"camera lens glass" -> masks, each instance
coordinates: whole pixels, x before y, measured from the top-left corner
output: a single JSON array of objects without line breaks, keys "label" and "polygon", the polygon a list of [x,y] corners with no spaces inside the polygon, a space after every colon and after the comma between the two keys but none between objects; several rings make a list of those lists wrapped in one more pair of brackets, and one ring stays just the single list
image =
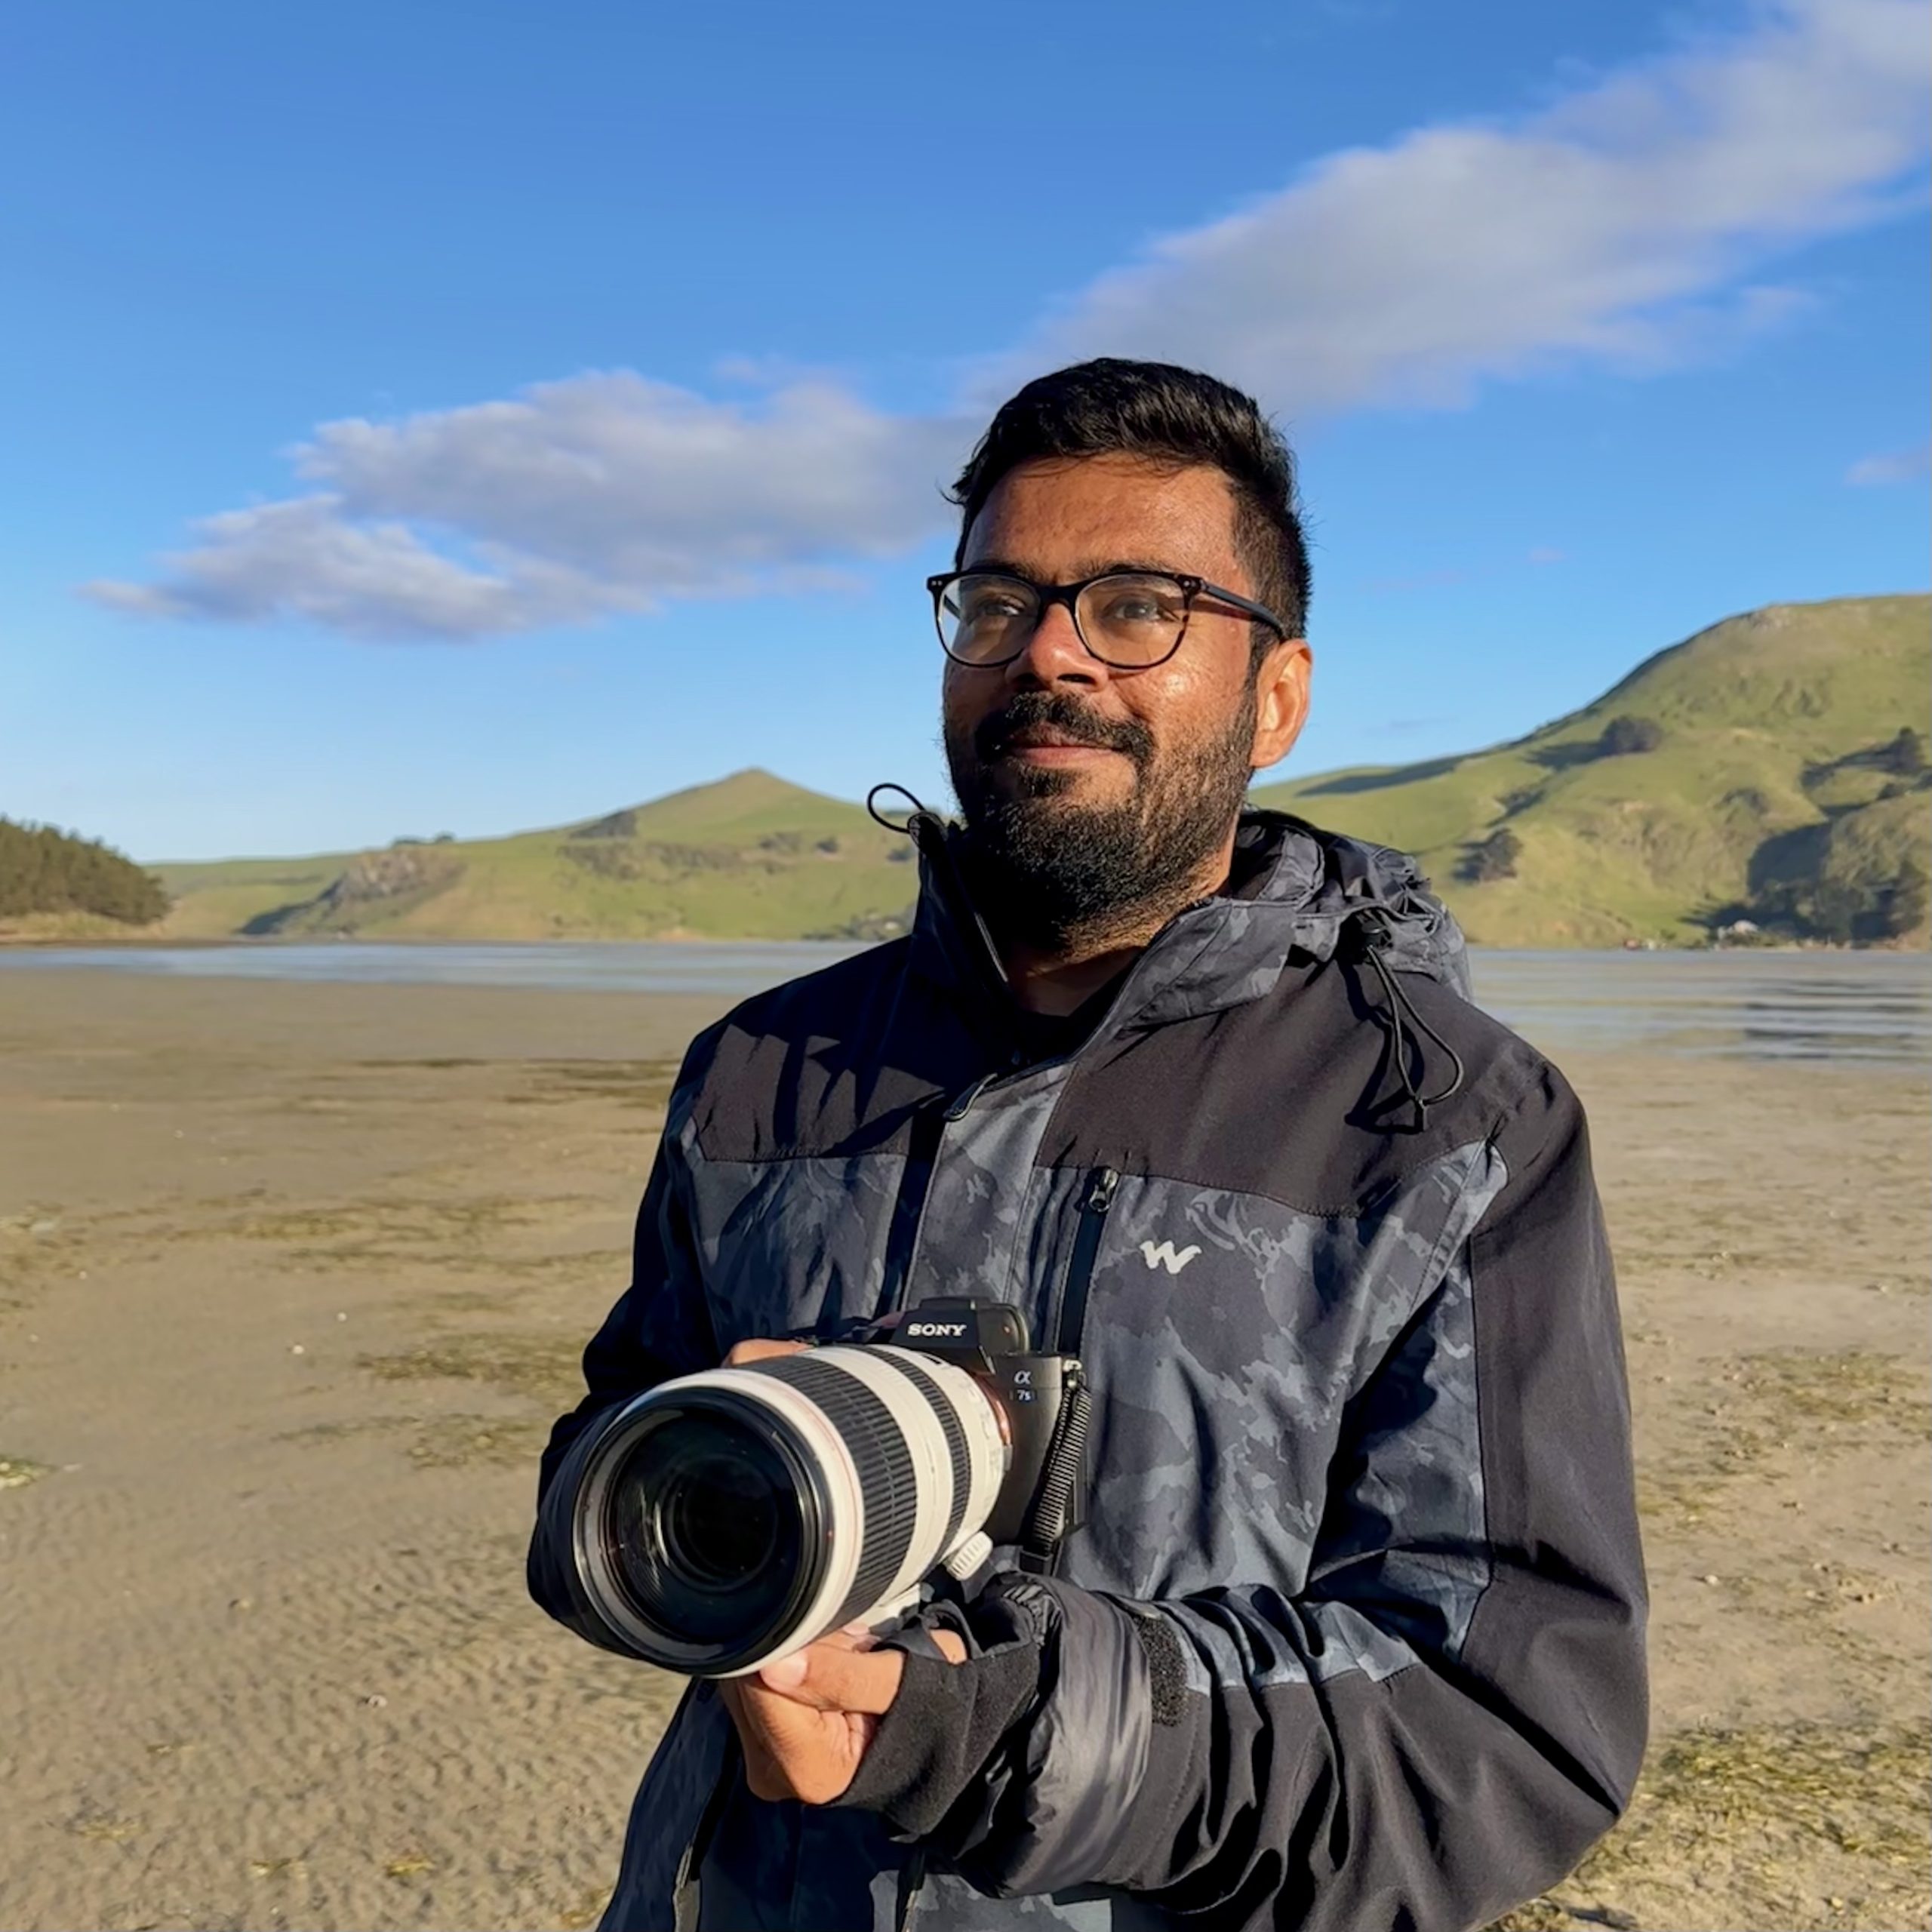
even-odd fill
[{"label": "camera lens glass", "polygon": [[804,1512],[792,1472],[772,1439],[750,1419],[704,1407],[669,1408],[632,1445],[611,1481],[606,1533],[614,1569],[643,1619],[681,1641],[707,1644],[749,1641],[779,1618],[801,1583]]}]

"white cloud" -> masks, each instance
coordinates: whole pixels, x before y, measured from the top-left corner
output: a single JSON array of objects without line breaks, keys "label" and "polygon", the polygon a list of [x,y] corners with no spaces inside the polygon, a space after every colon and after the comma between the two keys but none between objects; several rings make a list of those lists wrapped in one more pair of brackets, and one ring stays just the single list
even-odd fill
[{"label": "white cloud", "polygon": [[317,494],[217,515],[197,525],[200,547],[166,558],[171,576],[157,586],[100,583],[86,587],[97,600],[147,615],[248,620],[296,617],[355,636],[417,640],[473,638],[577,620],[635,602],[613,586],[522,557],[500,572],[470,568],[435,551],[401,521],[352,520],[337,496]]},{"label": "white cloud", "polygon": [[540,384],[519,398],[379,424],[356,420],[325,425],[297,457],[300,472],[341,496],[343,515],[418,519],[664,595],[701,592],[757,571],[826,555],[886,553],[918,540],[945,511],[935,478],[962,448],[964,427],[884,416],[830,385],[800,383],[778,390],[755,408],[716,401],[626,372]]},{"label": "white cloud", "polygon": [[1924,480],[1932,472],[1932,445],[1921,444],[1915,448],[1866,456],[1850,466],[1845,475],[1846,482],[1856,487],[1881,487]]},{"label": "white cloud", "polygon": [[377,423],[356,418],[324,425],[295,454],[295,468],[316,493],[211,517],[198,525],[199,547],[171,558],[161,584],[89,586],[97,599],[150,614],[253,620],[289,615],[359,636],[459,639],[648,608],[665,598],[727,595],[829,580],[832,560],[903,550],[946,521],[939,479],[955,466],[971,432],[957,422],[885,416],[825,383],[795,383],[750,407],[722,403],[621,371],[537,385],[518,398]]},{"label": "white cloud", "polygon": [[1740,280],[1792,244],[1860,225],[1894,208],[1900,177],[1924,153],[1928,11],[1921,0],[1804,0],[1758,11],[1748,37],[1694,46],[1611,78],[1519,124],[1429,127],[1384,148],[1349,150],[1325,158],[1291,186],[1223,220],[1153,244],[1141,261],[1103,276],[1049,321],[1001,375],[1098,352],[1179,360],[1215,370],[1293,414],[1381,404],[1455,405],[1481,381],[1583,361],[1651,368],[1700,349],[1713,333],[1764,325],[1801,297]]},{"label": "white cloud", "polygon": [[1427,127],[1384,147],[1338,152],[1245,210],[1161,242],[1058,306],[1014,352],[981,365],[968,411],[929,417],[881,413],[841,387],[761,364],[726,372],[763,390],[755,402],[721,401],[621,371],[537,385],[514,398],[382,423],[356,420],[322,425],[294,460],[312,494],[210,518],[155,585],[96,584],[91,594],[134,611],[214,618],[297,617],[361,637],[471,638],[648,608],[661,600],[823,581],[841,560],[905,550],[949,520],[940,492],[989,405],[1017,380],[1074,356],[1109,352],[1192,362],[1243,384],[1289,415],[1392,404],[1455,406],[1487,382],[1585,364],[1641,371],[1675,363],[1775,323],[1809,297],[1759,278],[1781,251],[1896,213],[1925,149],[1927,0],[1788,0],[1754,6],[1742,34],[1684,45],[1515,122]]}]

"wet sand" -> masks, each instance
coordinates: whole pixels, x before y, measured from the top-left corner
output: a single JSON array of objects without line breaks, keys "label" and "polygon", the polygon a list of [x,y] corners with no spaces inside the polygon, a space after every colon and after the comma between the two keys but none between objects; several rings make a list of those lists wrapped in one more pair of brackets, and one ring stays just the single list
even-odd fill
[{"label": "wet sand", "polygon": [[[602,1906],[631,1790],[678,1685],[569,1639],[523,1598],[520,1562],[542,1428],[573,1391],[577,1350],[625,1279],[630,1220],[681,1045],[721,1002],[666,996],[155,980],[33,971],[0,984],[0,1926],[117,1927],[586,1926]],[[1607,1054],[1564,1060],[1590,1107],[1623,1284],[1654,1595],[1657,1738],[1643,1794],[1623,1832],[1512,1927],[1906,1927],[1927,1918],[1928,1468],[1927,1094],[1922,1076]]]}]

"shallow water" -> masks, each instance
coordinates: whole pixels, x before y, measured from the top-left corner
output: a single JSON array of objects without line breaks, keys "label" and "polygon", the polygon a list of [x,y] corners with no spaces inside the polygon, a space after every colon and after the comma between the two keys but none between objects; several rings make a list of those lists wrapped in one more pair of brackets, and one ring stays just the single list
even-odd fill
[{"label": "shallow water", "polygon": [[95,968],[188,977],[232,977],[351,983],[416,983],[558,990],[749,995],[864,949],[856,944],[820,942],[640,942],[398,944],[343,940],[312,943],[260,943],[155,948],[48,948],[0,954],[0,968]]},{"label": "shallow water", "polygon": [[[1476,951],[1472,956],[1476,994],[1482,1005],[1547,1050],[1639,1048],[1691,1055],[1846,1063],[1932,1064],[1932,961],[1925,955],[1841,952],[1607,952]],[[861,949],[835,943],[608,942],[481,945],[333,943],[163,948],[34,949],[0,952],[0,971],[91,969],[153,974],[377,983],[406,983],[556,989],[746,995]]]},{"label": "shallow water", "polygon": [[1478,1001],[1527,1037],[1549,1049],[1641,1048],[1676,1053],[1783,1060],[1932,1063],[1932,960],[1923,954],[1834,952],[1475,952],[1472,958]]}]

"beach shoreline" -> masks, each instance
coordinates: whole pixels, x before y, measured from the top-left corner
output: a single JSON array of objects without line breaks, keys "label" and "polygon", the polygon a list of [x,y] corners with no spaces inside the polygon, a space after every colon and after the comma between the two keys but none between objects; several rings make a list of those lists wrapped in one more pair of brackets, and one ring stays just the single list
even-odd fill
[{"label": "beach shoreline", "polygon": [[[14,1927],[588,1926],[602,1908],[635,1780],[680,1686],[569,1638],[524,1598],[520,1564],[543,1428],[575,1390],[577,1354],[626,1280],[632,1223],[675,1066],[690,1037],[731,1002],[719,996],[155,977],[51,969],[0,978],[0,1922]],[[1587,1105],[1620,1270],[1653,1595],[1656,1747],[1628,1826],[1516,1926],[1583,1927],[1607,1911],[1680,1931],[1748,1924],[1884,1927],[1922,1921],[1932,1900],[1921,1804],[1931,1676],[1920,1608],[1928,1561],[1924,1070],[1747,1063],[1612,1051],[1561,1057]]]}]

